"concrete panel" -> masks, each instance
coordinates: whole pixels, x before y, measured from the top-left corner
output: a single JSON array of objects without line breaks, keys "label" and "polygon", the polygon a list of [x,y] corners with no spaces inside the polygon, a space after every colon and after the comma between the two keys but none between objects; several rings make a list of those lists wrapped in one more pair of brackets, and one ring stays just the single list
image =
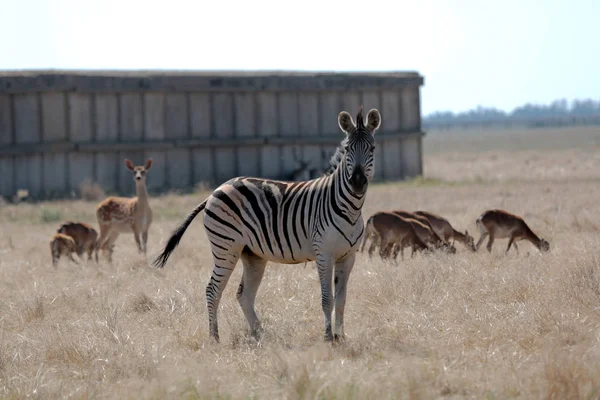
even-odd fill
[{"label": "concrete panel", "polygon": [[192,137],[198,137],[207,138],[211,136],[212,117],[211,112],[211,98],[210,94],[198,94],[194,93],[190,95],[190,111],[191,133]]},{"label": "concrete panel", "polygon": [[42,167],[42,155],[32,155],[34,156],[18,157],[15,158],[16,177],[16,185],[15,189],[27,189],[32,197],[36,198],[40,198],[43,194]]},{"label": "concrete panel", "polygon": [[343,139],[342,133],[338,125],[338,114],[342,111],[340,108],[340,99],[338,93],[334,92],[322,92],[320,100],[321,107],[320,118],[320,130],[322,135],[334,135],[338,133],[340,134],[340,140]]},{"label": "concrete panel", "polygon": [[120,109],[120,132],[121,140],[127,141],[142,140],[144,133],[144,120],[143,115],[144,113],[142,101],[142,95],[138,93],[125,93],[120,95],[120,99],[119,103]]},{"label": "concrete panel", "polygon": [[42,137],[40,130],[40,113],[37,94],[19,94],[14,96],[14,123],[16,134],[15,140],[17,144],[34,143],[38,143],[41,141]]},{"label": "concrete panel", "polygon": [[118,159],[118,154],[114,153],[115,152],[109,153],[102,152],[96,154],[96,173],[98,182],[106,192],[113,193],[118,192],[119,176],[119,168],[124,167],[124,160]]},{"label": "concrete panel", "polygon": [[94,179],[94,158],[93,154],[87,153],[71,153],[68,155],[69,169],[69,186],[71,190],[80,193],[80,185],[86,178],[93,181]]},{"label": "concrete panel", "polygon": [[380,164],[384,170],[383,171],[383,175],[386,180],[392,180],[401,179],[404,175],[402,164],[402,155],[401,151],[400,142],[398,139],[390,139],[385,141],[385,145],[383,146],[384,162]]},{"label": "concrete panel", "polygon": [[191,160],[190,161],[191,154],[191,150],[183,148],[182,149],[170,150],[167,152],[166,163],[165,165],[167,170],[167,180],[166,185],[171,189],[184,189],[189,187],[192,182],[191,173],[192,175]]},{"label": "concrete panel", "polygon": [[[245,93],[239,93],[235,94],[234,99],[236,125],[236,137],[244,138],[249,137],[255,137],[257,133],[257,109],[254,93],[247,92]],[[260,162],[260,148],[256,145],[251,147],[240,147],[236,149],[237,165],[238,170],[235,175],[242,176],[259,176]]]},{"label": "concrete panel", "polygon": [[220,138],[230,138],[234,136],[234,124],[235,122],[233,116],[233,95],[228,93],[218,93],[213,95],[212,102],[212,116],[214,121],[215,137]]},{"label": "concrete panel", "polygon": [[167,161],[166,152],[162,151],[146,151],[143,157],[136,161],[136,165],[143,165],[146,159],[150,157],[153,161],[151,169],[148,173],[147,178],[147,186],[149,191],[162,191],[168,187],[167,176],[166,174],[167,170]]},{"label": "concrete panel", "polygon": [[401,129],[408,131],[417,131],[421,129],[420,102],[419,89],[415,87],[416,88],[403,88],[401,91]]},{"label": "concrete panel", "polygon": [[119,100],[116,94],[96,94],[95,101],[95,112],[96,134],[96,141],[100,142],[105,141],[116,141],[119,137]]},{"label": "concrete panel", "polygon": [[280,151],[279,146],[267,145],[261,147],[261,165],[260,172],[262,177],[273,179],[281,178],[281,172],[280,161],[279,157]]},{"label": "concrete panel", "polygon": [[[279,105],[278,109],[279,115],[279,123],[281,136],[297,136],[299,133],[298,99],[295,93],[284,93],[279,93]],[[300,146],[281,146],[281,162],[283,169],[283,178],[288,179],[288,175],[301,166],[302,156],[302,151]]]},{"label": "concrete panel", "polygon": [[166,137],[170,139],[179,139],[188,137],[189,133],[188,124],[189,120],[188,113],[187,95],[183,93],[165,94],[165,113]]},{"label": "concrete panel", "polygon": [[[401,112],[400,105],[400,94],[395,91],[384,91],[382,94],[382,103],[381,107],[382,121],[380,130],[384,132],[398,132],[400,129],[400,116]],[[385,118],[382,116],[385,115]]]},{"label": "concrete panel", "polygon": [[277,102],[277,94],[260,92],[257,94],[258,112],[259,116],[258,131],[258,136],[276,136],[279,134],[278,117],[277,111],[278,107]]},{"label": "concrete panel", "polygon": [[8,199],[12,197],[16,192],[16,190],[14,186],[13,177],[14,176],[13,157],[5,157],[0,159],[0,195],[5,197]]},{"label": "concrete panel", "polygon": [[0,145],[8,145],[13,143],[13,130],[11,104],[11,96],[8,94],[0,94]]},{"label": "concrete panel", "polygon": [[194,185],[202,183],[210,185],[214,185],[216,181],[216,178],[214,174],[213,161],[213,153],[211,149],[205,148],[194,148],[192,151],[193,177],[193,181]]},{"label": "concrete panel", "polygon": [[[233,100],[233,95],[228,93],[219,93],[212,96],[212,115],[215,126],[215,137],[220,138],[233,138],[235,126]],[[235,148],[230,147],[226,148],[217,148],[215,151],[215,164],[217,185],[231,178],[236,176],[236,159]]]},{"label": "concrete panel", "polygon": [[51,153],[43,155],[43,162],[42,177],[44,184],[45,197],[51,198],[67,191],[68,184],[67,167],[67,153]]},{"label": "concrete panel", "polygon": [[[361,103],[360,93],[353,91],[351,92],[345,92],[341,94],[341,110],[338,111],[338,115],[342,110],[348,111],[356,123],[356,116],[358,112]],[[368,109],[363,109],[363,117],[366,117],[366,113],[368,112]]]},{"label": "concrete panel", "polygon": [[163,93],[146,93],[144,96],[144,123],[145,139],[150,140],[160,140],[165,139],[165,97]]},{"label": "concrete panel", "polygon": [[66,101],[66,96],[64,93],[56,92],[41,93],[42,109],[43,131],[44,142],[63,141],[67,139],[67,124]]},{"label": "concrete panel", "polygon": [[404,173],[404,177],[414,177],[422,174],[421,159],[420,138],[411,138],[402,140],[401,147],[401,152],[402,164]]},{"label": "concrete panel", "polygon": [[236,164],[235,160],[236,156],[235,149],[232,147],[224,147],[216,150],[215,155],[216,158],[215,161],[217,184],[220,184],[236,176]]},{"label": "concrete panel", "polygon": [[[257,97],[258,113],[259,117],[258,126],[258,136],[279,136],[278,115],[278,103],[277,99],[278,95],[274,93],[270,93],[258,92]],[[260,147],[260,176],[273,179],[277,178],[281,176],[281,167],[280,150],[279,146],[266,145]]]},{"label": "concrete panel", "polygon": [[383,119],[384,117],[383,112],[380,108],[380,96],[379,92],[373,91],[363,91],[362,94],[362,101],[364,109],[365,117],[369,110],[375,108],[379,110]]},{"label": "concrete panel", "polygon": [[[92,122],[91,103],[92,105],[91,95],[79,93],[70,93],[68,96],[69,109],[70,129],[69,128],[71,142],[89,142],[93,140],[93,131]],[[69,169],[73,169],[72,165]]]},{"label": "concrete panel", "polygon": [[318,136],[319,134],[319,101],[317,93],[298,93],[299,127],[299,133],[304,136]]}]

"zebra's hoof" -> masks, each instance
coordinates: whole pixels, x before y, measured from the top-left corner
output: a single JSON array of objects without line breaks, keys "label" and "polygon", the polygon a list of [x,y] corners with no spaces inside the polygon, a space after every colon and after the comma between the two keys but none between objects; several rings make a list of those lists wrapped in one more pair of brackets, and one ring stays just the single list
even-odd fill
[{"label": "zebra's hoof", "polygon": [[340,344],[345,342],[346,340],[346,335],[344,334],[335,334],[333,338],[333,343],[336,344]]},{"label": "zebra's hoof", "polygon": [[333,342],[334,338],[332,334],[329,332],[324,335],[324,340],[327,342]]}]

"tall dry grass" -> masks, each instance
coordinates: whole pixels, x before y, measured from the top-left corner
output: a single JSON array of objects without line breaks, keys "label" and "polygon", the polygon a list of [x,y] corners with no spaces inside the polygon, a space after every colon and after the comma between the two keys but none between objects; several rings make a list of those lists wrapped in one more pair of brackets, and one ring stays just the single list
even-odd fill
[{"label": "tall dry grass", "polygon": [[[492,253],[471,253],[459,244],[456,255],[417,256],[395,265],[359,254],[350,280],[345,322],[348,342],[335,347],[323,343],[323,325],[318,278],[314,266],[269,264],[257,298],[257,311],[267,333],[259,346],[248,337],[246,321],[234,297],[242,268],[235,271],[225,291],[219,313],[221,344],[209,341],[204,290],[210,275],[210,254],[200,217],[191,227],[164,270],[151,269],[148,265],[177,223],[206,193],[190,196],[165,196],[151,201],[157,215],[149,236],[149,260],[137,253],[132,235],[122,235],[116,245],[113,263],[72,265],[65,260],[54,270],[46,241],[58,224],[41,219],[38,205],[7,205],[0,210],[0,398],[189,398],[283,398],[287,399],[338,398],[518,398],[549,399],[598,398],[600,394],[600,208],[598,180],[531,179],[524,175],[525,182],[514,179],[496,182],[379,185],[370,188],[364,218],[379,209],[430,209],[447,217],[459,229],[475,233],[475,219],[485,208],[502,207],[523,215],[534,231],[551,241],[551,252],[541,255],[531,244],[520,244],[520,254],[503,255],[507,240],[497,240]],[[43,204],[69,218],[74,215],[93,223],[93,205],[85,201]]]}]

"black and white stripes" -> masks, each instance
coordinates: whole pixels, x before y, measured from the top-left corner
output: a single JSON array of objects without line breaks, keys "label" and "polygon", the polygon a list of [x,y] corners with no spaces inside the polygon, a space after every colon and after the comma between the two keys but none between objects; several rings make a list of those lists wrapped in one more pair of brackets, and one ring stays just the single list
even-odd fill
[{"label": "black and white stripes", "polygon": [[248,177],[238,177],[225,182],[191,213],[170,238],[163,252],[154,263],[162,268],[191,222],[200,211],[205,210],[204,225],[211,244],[214,266],[211,278],[206,289],[210,335],[218,340],[217,310],[221,295],[240,257],[244,266],[243,277],[236,295],[255,336],[260,332],[260,324],[254,310],[254,299],[268,261],[290,264],[296,264],[316,260],[321,284],[323,310],[325,315],[325,338],[333,341],[331,318],[333,307],[332,276],[335,269],[336,337],[343,335],[343,316],[347,280],[354,263],[355,253],[364,228],[361,211],[369,182],[374,173],[374,132],[379,128],[381,117],[376,108],[368,112],[366,126],[360,109],[355,123],[347,112],[341,112],[338,117],[339,126],[347,134],[332,158],[332,167],[324,177],[308,181],[287,182]]}]

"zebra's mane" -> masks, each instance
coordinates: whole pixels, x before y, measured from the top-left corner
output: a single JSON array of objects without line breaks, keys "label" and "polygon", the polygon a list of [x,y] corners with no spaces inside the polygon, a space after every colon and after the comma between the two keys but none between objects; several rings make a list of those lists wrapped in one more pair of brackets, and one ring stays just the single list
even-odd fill
[{"label": "zebra's mane", "polygon": [[338,146],[335,151],[329,162],[330,164],[330,168],[325,172],[325,176],[331,175],[337,168],[338,166],[341,162],[344,154],[345,148],[348,142],[348,137],[346,136]]}]

